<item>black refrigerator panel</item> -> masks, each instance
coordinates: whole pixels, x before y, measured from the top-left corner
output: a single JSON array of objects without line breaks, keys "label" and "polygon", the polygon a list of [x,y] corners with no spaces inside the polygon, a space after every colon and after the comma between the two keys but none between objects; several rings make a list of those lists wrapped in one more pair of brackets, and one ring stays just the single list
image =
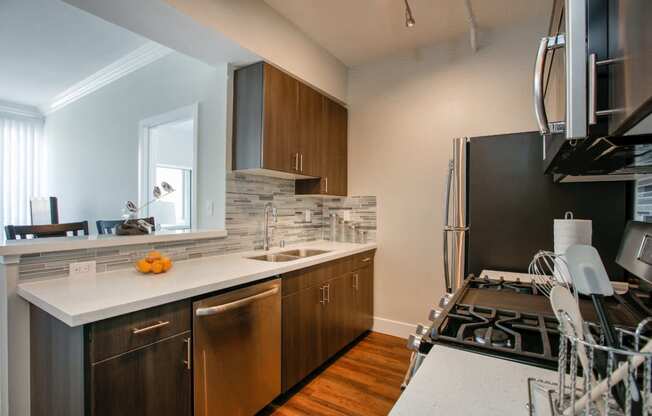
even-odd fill
[{"label": "black refrigerator panel", "polygon": [[554,183],[552,177],[541,173],[542,148],[541,137],[538,131],[485,137],[471,138],[468,145],[467,180],[467,205],[469,233],[466,261],[466,273],[478,274],[483,269],[501,270],[525,273],[534,254],[539,250],[553,250],[553,221],[557,218],[563,218],[565,212],[571,211],[576,219],[591,219],[593,223],[593,244],[599,251],[612,280],[621,280],[624,272],[615,262],[627,218],[627,182],[613,182]]}]

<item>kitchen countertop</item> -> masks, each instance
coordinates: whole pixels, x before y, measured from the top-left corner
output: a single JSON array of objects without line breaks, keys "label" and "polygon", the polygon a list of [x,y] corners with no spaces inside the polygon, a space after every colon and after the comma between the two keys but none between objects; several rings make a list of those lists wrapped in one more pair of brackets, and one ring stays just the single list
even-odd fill
[{"label": "kitchen countertop", "polygon": [[68,277],[18,284],[17,293],[22,297],[70,326],[76,326],[220,290],[255,281],[291,271],[370,250],[377,247],[375,243],[361,244],[318,241],[289,247],[272,249],[268,253],[273,253],[298,248],[329,249],[328,253],[288,262],[269,262],[245,258],[265,253],[260,250],[176,262],[172,270],[160,275],[144,275],[132,269],[103,273],[90,277]]},{"label": "kitchen countertop", "polygon": [[558,381],[556,372],[463,350],[435,345],[427,356],[416,374],[391,411],[390,416],[447,415],[522,416],[528,414],[526,407],[528,403],[528,377],[554,382]]}]

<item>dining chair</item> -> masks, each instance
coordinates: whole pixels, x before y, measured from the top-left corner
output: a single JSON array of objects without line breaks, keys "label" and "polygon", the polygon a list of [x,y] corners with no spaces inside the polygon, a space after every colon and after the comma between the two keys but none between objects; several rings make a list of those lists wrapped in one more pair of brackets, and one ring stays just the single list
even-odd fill
[{"label": "dining chair", "polygon": [[[96,223],[97,230],[99,235],[110,234],[115,234],[115,228],[120,224],[124,222],[124,220],[97,220]],[[154,217],[150,217],[146,218],[141,218],[150,224],[155,228],[155,221]]]},{"label": "dining chair", "polygon": [[11,240],[34,238],[61,237],[65,237],[70,235],[75,236],[84,235],[88,235],[88,221],[79,222],[60,224],[36,225],[9,225],[5,226],[6,239]]}]

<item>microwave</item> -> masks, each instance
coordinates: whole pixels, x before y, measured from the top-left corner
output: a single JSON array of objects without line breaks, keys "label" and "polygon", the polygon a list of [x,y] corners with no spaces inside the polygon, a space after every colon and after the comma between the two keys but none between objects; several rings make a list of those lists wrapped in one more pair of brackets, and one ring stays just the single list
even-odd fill
[{"label": "microwave", "polygon": [[563,181],[635,179],[652,173],[652,30],[648,22],[652,20],[652,0],[554,0],[547,33],[539,42],[536,55],[533,81],[534,113],[543,139],[544,171]]}]

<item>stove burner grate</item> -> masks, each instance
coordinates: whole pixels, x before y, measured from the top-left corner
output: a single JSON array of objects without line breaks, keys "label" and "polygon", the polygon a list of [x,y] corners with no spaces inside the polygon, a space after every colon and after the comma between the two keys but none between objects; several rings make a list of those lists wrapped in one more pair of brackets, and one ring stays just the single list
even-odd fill
[{"label": "stove burner grate", "polygon": [[527,358],[531,360],[544,362],[548,366],[556,364],[559,336],[555,318],[536,314],[530,314],[507,310],[463,304],[455,304],[448,312],[447,316],[434,334],[433,340],[439,342],[448,342],[491,351],[498,355],[514,355]]}]

